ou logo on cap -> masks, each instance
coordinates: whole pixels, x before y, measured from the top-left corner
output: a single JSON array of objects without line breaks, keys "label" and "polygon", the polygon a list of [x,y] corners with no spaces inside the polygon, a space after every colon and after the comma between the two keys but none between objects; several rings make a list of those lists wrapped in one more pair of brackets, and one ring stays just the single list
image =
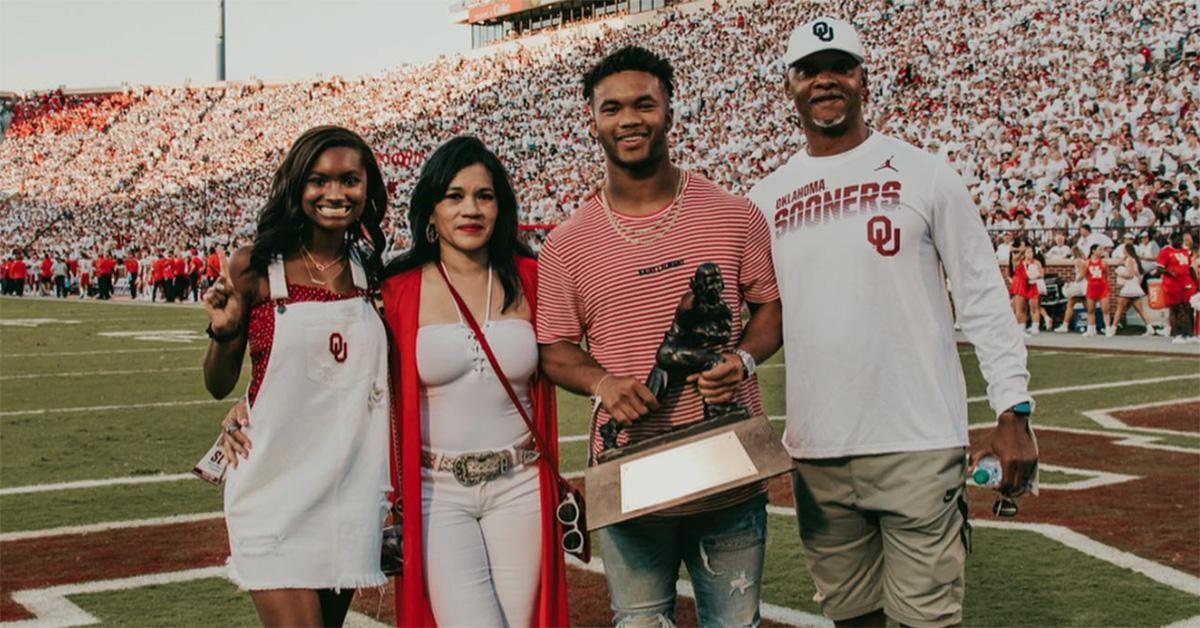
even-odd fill
[{"label": "ou logo on cap", "polygon": [[833,28],[830,24],[824,21],[819,21],[813,24],[812,29],[813,35],[822,41],[827,42],[831,41],[834,36]]}]

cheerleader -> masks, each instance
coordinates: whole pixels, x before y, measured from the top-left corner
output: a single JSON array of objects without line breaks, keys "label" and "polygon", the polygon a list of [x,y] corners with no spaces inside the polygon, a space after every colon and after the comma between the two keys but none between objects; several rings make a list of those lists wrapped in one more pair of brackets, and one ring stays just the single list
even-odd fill
[{"label": "cheerleader", "polygon": [[1086,264],[1086,310],[1088,326],[1082,336],[1097,336],[1095,310],[1097,305],[1101,306],[1107,336],[1115,336],[1115,330],[1109,309],[1109,297],[1108,274],[1107,267],[1103,258],[1103,248],[1098,244],[1091,245],[1089,258]]},{"label": "cheerleader", "polygon": [[1118,295],[1118,302],[1114,319],[1118,324],[1124,320],[1124,315],[1131,304],[1144,323],[1146,328],[1144,336],[1155,336],[1155,331],[1149,319],[1142,300],[1145,294],[1142,284],[1141,260],[1132,244],[1123,244],[1124,256],[1122,262],[1116,269],[1116,273],[1121,285]]}]

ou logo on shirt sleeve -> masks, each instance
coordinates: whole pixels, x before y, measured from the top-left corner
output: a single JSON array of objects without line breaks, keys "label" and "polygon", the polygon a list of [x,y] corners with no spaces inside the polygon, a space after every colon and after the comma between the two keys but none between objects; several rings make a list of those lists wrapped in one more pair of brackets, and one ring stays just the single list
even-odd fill
[{"label": "ou logo on shirt sleeve", "polygon": [[867,240],[881,256],[888,257],[896,255],[900,248],[900,229],[893,226],[892,221],[886,215],[876,215],[866,222],[867,232]]}]

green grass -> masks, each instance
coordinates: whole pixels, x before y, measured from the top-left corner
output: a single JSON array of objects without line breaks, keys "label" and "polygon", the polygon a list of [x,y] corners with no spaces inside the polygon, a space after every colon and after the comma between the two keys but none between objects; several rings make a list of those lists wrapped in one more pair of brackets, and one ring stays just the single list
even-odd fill
[{"label": "green grass", "polygon": [[1091,476],[1088,476],[1060,471],[1041,470],[1038,477],[1039,481],[1042,485],[1049,485],[1066,484],[1077,481],[1088,479]]},{"label": "green grass", "polygon": [[[158,373],[0,380],[0,413],[19,413],[0,417],[0,487],[164,473],[185,473],[212,442],[229,401],[143,408],[28,414],[30,410],[207,400],[199,368],[207,343],[182,344],[99,337],[101,331],[172,329],[202,330],[206,320],[200,308],[0,300],[0,319],[43,318],[80,320],[76,325],[55,324],[33,329],[0,326],[0,377],[63,372],[176,369]],[[1136,574],[1086,556],[1032,532],[978,529],[969,562],[965,624],[1042,626],[1159,625],[1200,614],[1200,600]],[[221,489],[190,480],[0,496],[0,533],[221,510]],[[71,598],[106,624],[129,626],[192,625],[258,625],[249,597],[220,578],[75,597]],[[1105,356],[1030,351],[1033,390],[1200,371],[1200,360],[1157,362],[1138,356]],[[1196,396],[1199,378],[1153,385],[1128,386],[1039,396],[1035,424],[1102,431],[1083,411]],[[770,516],[763,600],[813,613],[819,613],[793,518]],[[559,432],[564,436],[586,434],[590,408],[586,398],[559,391]],[[784,368],[760,370],[764,409],[768,415],[784,415]],[[986,392],[973,351],[963,350],[962,358],[969,396],[982,396]],[[563,472],[582,470],[586,460],[585,442],[560,445]],[[995,421],[985,400],[968,405],[972,423]],[[1173,435],[1158,442],[1200,450],[1200,438]],[[1042,476],[1047,485],[1080,479],[1076,474],[1046,471]],[[37,353],[136,350],[133,354],[37,355]],[[765,364],[783,364],[782,353]]]},{"label": "green grass", "polygon": [[[105,625],[129,627],[193,626],[254,627],[261,625],[249,596],[227,580],[215,578],[194,581],[150,586],[127,590],[76,595],[69,598],[84,610],[95,616]],[[139,609],[135,615],[129,612],[130,608]]]},{"label": "green grass", "polygon": [[0,532],[8,532],[83,525],[109,521],[119,521],[218,511],[222,509],[222,489],[196,479],[175,481],[10,495],[0,496]]}]

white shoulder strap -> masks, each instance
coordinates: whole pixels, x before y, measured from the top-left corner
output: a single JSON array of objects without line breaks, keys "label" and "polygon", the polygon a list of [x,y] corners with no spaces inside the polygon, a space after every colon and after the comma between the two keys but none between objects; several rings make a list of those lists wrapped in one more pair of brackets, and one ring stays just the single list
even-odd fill
[{"label": "white shoulder strap", "polygon": [[268,268],[268,276],[270,285],[271,299],[276,300],[286,299],[288,295],[283,256],[276,256]]},{"label": "white shoulder strap", "polygon": [[359,255],[357,250],[352,249],[350,256],[352,280],[355,286],[360,289],[365,289],[368,287],[365,272],[359,261]]}]

